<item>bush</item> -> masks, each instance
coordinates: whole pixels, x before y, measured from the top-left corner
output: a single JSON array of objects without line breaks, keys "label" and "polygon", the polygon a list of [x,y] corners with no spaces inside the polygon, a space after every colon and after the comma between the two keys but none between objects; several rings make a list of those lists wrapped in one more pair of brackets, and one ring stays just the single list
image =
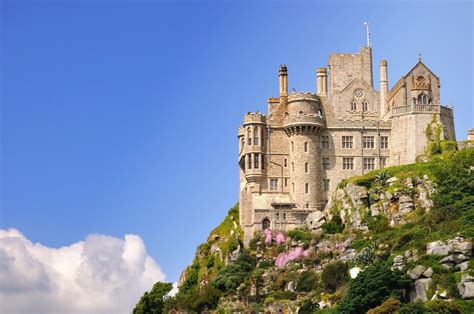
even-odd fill
[{"label": "bush", "polygon": [[390,226],[390,224],[388,218],[384,215],[380,214],[379,215],[373,216],[367,215],[364,220],[363,222],[367,224],[367,226],[371,231],[376,232],[381,232],[387,230]]},{"label": "bush", "polygon": [[302,229],[294,229],[289,231],[288,230],[287,235],[292,239],[298,241],[303,241],[310,240],[311,238],[311,236],[310,231]]},{"label": "bush", "polygon": [[275,291],[269,296],[275,300],[296,300],[297,295],[295,292],[289,291]]},{"label": "bush", "polygon": [[398,310],[398,314],[421,314],[425,313],[423,304],[421,301],[418,301],[414,302],[405,304]]},{"label": "bush", "polygon": [[349,279],[348,268],[346,263],[340,261],[336,261],[325,266],[322,273],[321,278],[323,284],[324,290],[328,292],[333,293],[340,287],[347,283]]},{"label": "bush", "polygon": [[322,229],[326,232],[325,233],[331,234],[340,233],[343,229],[343,225],[342,220],[339,215],[333,215],[332,219],[328,222],[326,222],[322,225]]},{"label": "bush", "polygon": [[398,300],[392,297],[389,297],[384,303],[377,307],[368,311],[367,314],[395,314],[400,307],[402,303]]},{"label": "bush", "polygon": [[255,268],[255,262],[251,256],[245,251],[237,258],[236,262],[227,266],[221,269],[217,274],[215,279],[212,284],[216,288],[224,292],[235,291],[239,285],[245,281],[249,277],[249,273]]},{"label": "bush", "polygon": [[391,271],[389,264],[384,262],[376,262],[368,267],[363,271],[350,283],[348,291],[341,301],[338,307],[338,311],[344,313],[362,313],[381,304],[390,296],[401,298],[400,290],[408,287],[411,281],[407,276],[397,271]]},{"label": "bush", "polygon": [[316,290],[319,286],[319,277],[315,272],[311,271],[304,271],[300,276],[296,286],[296,290],[299,292],[309,292],[313,290]]}]

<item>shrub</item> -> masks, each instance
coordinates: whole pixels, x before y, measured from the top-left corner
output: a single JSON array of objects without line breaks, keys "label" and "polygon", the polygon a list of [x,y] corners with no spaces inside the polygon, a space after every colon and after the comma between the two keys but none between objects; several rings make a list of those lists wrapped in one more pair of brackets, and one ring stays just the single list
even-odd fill
[{"label": "shrub", "polygon": [[309,292],[313,290],[316,290],[319,286],[319,277],[315,272],[311,271],[304,271],[300,276],[296,286],[296,290],[299,292]]},{"label": "shrub", "polygon": [[289,231],[288,231],[287,235],[292,239],[298,241],[303,241],[310,240],[311,238],[311,236],[310,231],[302,229],[294,229]]},{"label": "shrub", "polygon": [[340,261],[336,261],[325,266],[322,273],[321,278],[323,285],[325,291],[333,293],[340,287],[347,283],[349,279],[348,268],[346,263]]},{"label": "shrub", "polygon": [[275,300],[296,300],[297,295],[295,292],[289,291],[275,291],[269,296],[271,297]]},{"label": "shrub", "polygon": [[425,313],[449,314],[461,314],[461,310],[459,306],[453,302],[441,300],[432,300],[434,301],[429,301],[424,303]]},{"label": "shrub", "polygon": [[383,303],[379,306],[375,308],[368,311],[367,314],[395,314],[400,307],[402,303],[398,300],[392,297],[390,297]]},{"label": "shrub", "polygon": [[350,283],[348,291],[341,301],[338,307],[338,311],[344,313],[361,313],[366,311],[379,305],[390,296],[400,298],[400,289],[408,288],[411,281],[407,276],[397,271],[391,271],[389,263],[379,261],[369,266],[363,271]]},{"label": "shrub", "polygon": [[390,226],[389,220],[388,219],[385,215],[379,214],[380,215],[372,216],[368,215],[365,217],[363,222],[367,224],[367,226],[371,231],[376,232],[381,232],[387,230]]},{"label": "shrub", "polygon": [[414,302],[405,304],[398,310],[398,314],[421,314],[425,313],[423,304],[421,301],[418,301]]},{"label": "shrub", "polygon": [[239,285],[245,281],[249,277],[249,273],[255,268],[255,262],[251,256],[245,251],[237,258],[237,259],[234,263],[227,266],[223,268],[217,273],[216,277],[212,283],[214,287],[224,292],[231,291],[235,291]]},{"label": "shrub", "polygon": [[325,222],[322,226],[322,228],[326,233],[331,234],[340,233],[343,229],[343,225],[342,220],[339,215],[333,215],[333,216],[329,222]]}]

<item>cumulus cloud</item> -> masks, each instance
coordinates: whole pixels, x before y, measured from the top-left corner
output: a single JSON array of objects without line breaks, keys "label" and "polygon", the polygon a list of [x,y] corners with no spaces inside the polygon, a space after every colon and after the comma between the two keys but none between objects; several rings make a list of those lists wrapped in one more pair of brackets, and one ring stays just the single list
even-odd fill
[{"label": "cumulus cloud", "polygon": [[0,309],[2,313],[130,313],[144,291],[150,290],[155,282],[164,281],[165,276],[157,264],[147,253],[142,239],[138,235],[128,234],[122,239],[110,236],[96,234],[90,235],[84,240],[62,248],[51,248],[32,242],[16,229],[0,230]]}]

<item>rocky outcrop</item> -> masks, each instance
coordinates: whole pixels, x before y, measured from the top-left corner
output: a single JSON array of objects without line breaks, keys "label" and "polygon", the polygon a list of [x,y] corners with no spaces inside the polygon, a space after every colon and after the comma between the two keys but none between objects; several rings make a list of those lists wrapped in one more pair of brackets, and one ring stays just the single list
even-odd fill
[{"label": "rocky outcrop", "polygon": [[426,301],[428,300],[427,296],[427,292],[432,282],[431,276],[433,275],[433,271],[431,267],[427,269],[424,265],[418,265],[408,272],[409,277],[414,280],[411,286],[409,296],[411,301]]},{"label": "rocky outcrop", "polygon": [[321,230],[322,225],[326,222],[326,218],[324,213],[319,211],[315,211],[307,216],[306,220],[306,224],[309,230],[317,231]]},{"label": "rocky outcrop", "polygon": [[472,254],[472,243],[464,238],[458,236],[445,242],[446,241],[435,241],[427,244],[427,255],[448,255],[440,260],[439,263],[443,266],[447,268],[457,268],[463,271],[468,270],[468,262]]},{"label": "rocky outcrop", "polygon": [[463,299],[474,299],[474,276],[470,276],[469,274],[463,274],[461,278],[461,280],[458,286],[460,294]]}]

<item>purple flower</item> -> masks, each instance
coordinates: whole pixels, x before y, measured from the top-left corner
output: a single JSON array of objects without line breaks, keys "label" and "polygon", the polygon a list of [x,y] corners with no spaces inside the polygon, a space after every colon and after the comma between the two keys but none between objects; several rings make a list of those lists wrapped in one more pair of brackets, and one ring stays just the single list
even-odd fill
[{"label": "purple flower", "polygon": [[276,237],[276,241],[278,245],[284,242],[285,242],[285,238],[283,234],[281,232],[277,234]]},{"label": "purple flower", "polygon": [[288,262],[295,260],[301,257],[303,253],[303,249],[300,247],[296,247],[296,248],[287,253],[283,252],[279,254],[276,260],[276,265],[279,269],[280,268],[284,267]]},{"label": "purple flower", "polygon": [[271,244],[272,240],[272,234],[270,230],[269,229],[265,229],[264,231],[265,239],[265,243],[268,244],[266,245]]}]

